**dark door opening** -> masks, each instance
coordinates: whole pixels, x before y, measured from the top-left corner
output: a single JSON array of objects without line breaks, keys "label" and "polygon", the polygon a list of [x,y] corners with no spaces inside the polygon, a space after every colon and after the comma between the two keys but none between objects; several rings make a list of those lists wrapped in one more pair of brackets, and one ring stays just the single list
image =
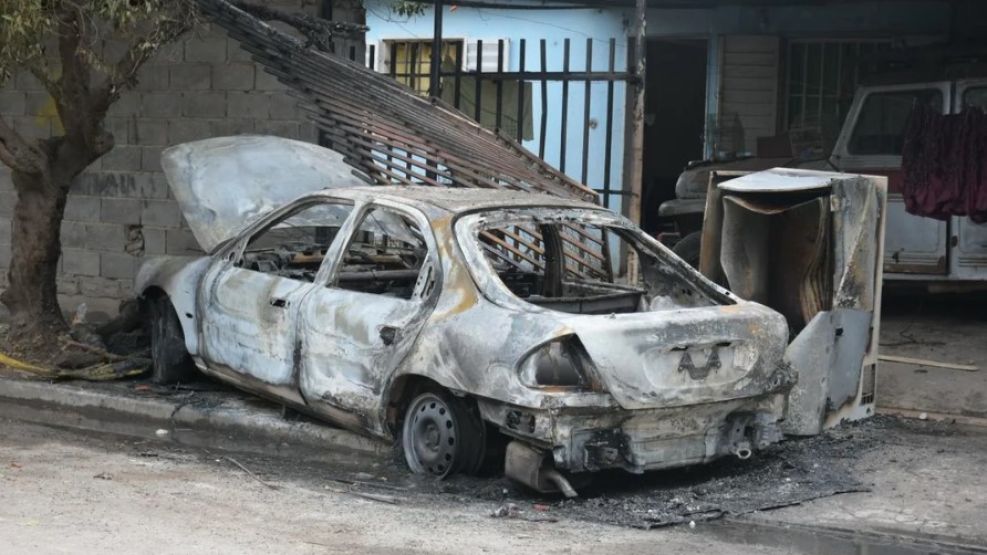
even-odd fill
[{"label": "dark door opening", "polygon": [[671,229],[671,224],[659,222],[658,209],[661,202],[675,198],[675,181],[689,161],[702,159],[706,108],[707,40],[674,40],[660,39],[648,41],[647,56],[643,184],[642,189],[642,226],[650,234]]}]

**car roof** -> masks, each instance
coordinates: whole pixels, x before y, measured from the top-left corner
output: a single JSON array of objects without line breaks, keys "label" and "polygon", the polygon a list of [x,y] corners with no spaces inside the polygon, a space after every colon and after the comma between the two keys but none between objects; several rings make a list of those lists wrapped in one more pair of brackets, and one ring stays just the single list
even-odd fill
[{"label": "car roof", "polygon": [[365,201],[383,199],[406,204],[411,204],[422,208],[454,214],[460,214],[480,210],[531,206],[604,210],[601,206],[583,201],[545,194],[511,190],[424,186],[366,186],[332,189],[321,192],[327,196]]}]

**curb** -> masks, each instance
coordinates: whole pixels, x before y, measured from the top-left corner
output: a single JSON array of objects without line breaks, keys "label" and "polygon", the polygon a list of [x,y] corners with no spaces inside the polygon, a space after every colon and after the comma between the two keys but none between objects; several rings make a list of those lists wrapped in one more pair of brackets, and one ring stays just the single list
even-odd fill
[{"label": "curb", "polygon": [[[702,534],[709,534],[721,540],[735,544],[778,548],[799,553],[825,554],[838,553],[894,553],[898,555],[926,555],[933,553],[944,555],[987,555],[987,547],[975,543],[976,539],[905,530],[854,528],[821,524],[803,524],[772,520],[768,517],[753,518],[749,515],[730,516],[723,520],[704,527]],[[700,533],[691,529],[688,533]]]},{"label": "curb", "polygon": [[69,383],[56,383],[0,378],[0,417],[40,424],[174,442],[185,446],[320,460],[338,460],[340,455],[361,456],[383,456],[393,452],[390,446],[377,440],[311,421],[291,421],[282,417],[279,407],[253,398],[238,397],[234,394],[191,394],[182,399],[139,395],[119,387],[91,384],[85,387]]}]

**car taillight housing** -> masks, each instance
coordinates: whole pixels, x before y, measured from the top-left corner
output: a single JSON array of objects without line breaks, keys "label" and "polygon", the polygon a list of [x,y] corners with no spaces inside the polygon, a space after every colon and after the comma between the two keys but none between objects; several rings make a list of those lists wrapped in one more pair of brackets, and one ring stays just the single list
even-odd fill
[{"label": "car taillight housing", "polygon": [[524,385],[535,388],[562,388],[600,390],[593,364],[581,342],[575,335],[568,335],[551,341],[540,346],[526,356],[519,367],[519,378]]}]

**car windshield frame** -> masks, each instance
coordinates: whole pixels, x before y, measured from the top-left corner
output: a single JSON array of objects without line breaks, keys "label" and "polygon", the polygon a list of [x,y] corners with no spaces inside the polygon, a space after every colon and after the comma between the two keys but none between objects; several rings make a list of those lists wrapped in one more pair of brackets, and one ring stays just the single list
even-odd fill
[{"label": "car windshield frame", "polygon": [[[938,106],[932,106],[932,101],[929,106],[941,114],[947,113],[947,95],[940,89],[934,85],[921,84],[910,88],[897,88],[885,90],[877,90],[870,92],[864,97],[847,140],[846,147],[847,153],[852,156],[889,156],[900,157],[902,148],[896,142],[904,140],[909,114],[899,121],[892,122],[892,126],[900,123],[901,131],[900,135],[887,135],[887,137],[895,137],[895,143],[893,147],[887,148],[883,145],[876,146],[872,145],[863,146],[859,143],[862,139],[861,132],[865,123],[865,118],[873,118],[879,107],[887,111],[890,107],[886,105],[880,106],[876,103],[889,99],[906,98],[913,95],[913,101],[920,96],[929,94],[927,101],[937,100]],[[886,116],[881,111],[881,118],[887,120]],[[884,126],[890,122],[884,121]]]}]

